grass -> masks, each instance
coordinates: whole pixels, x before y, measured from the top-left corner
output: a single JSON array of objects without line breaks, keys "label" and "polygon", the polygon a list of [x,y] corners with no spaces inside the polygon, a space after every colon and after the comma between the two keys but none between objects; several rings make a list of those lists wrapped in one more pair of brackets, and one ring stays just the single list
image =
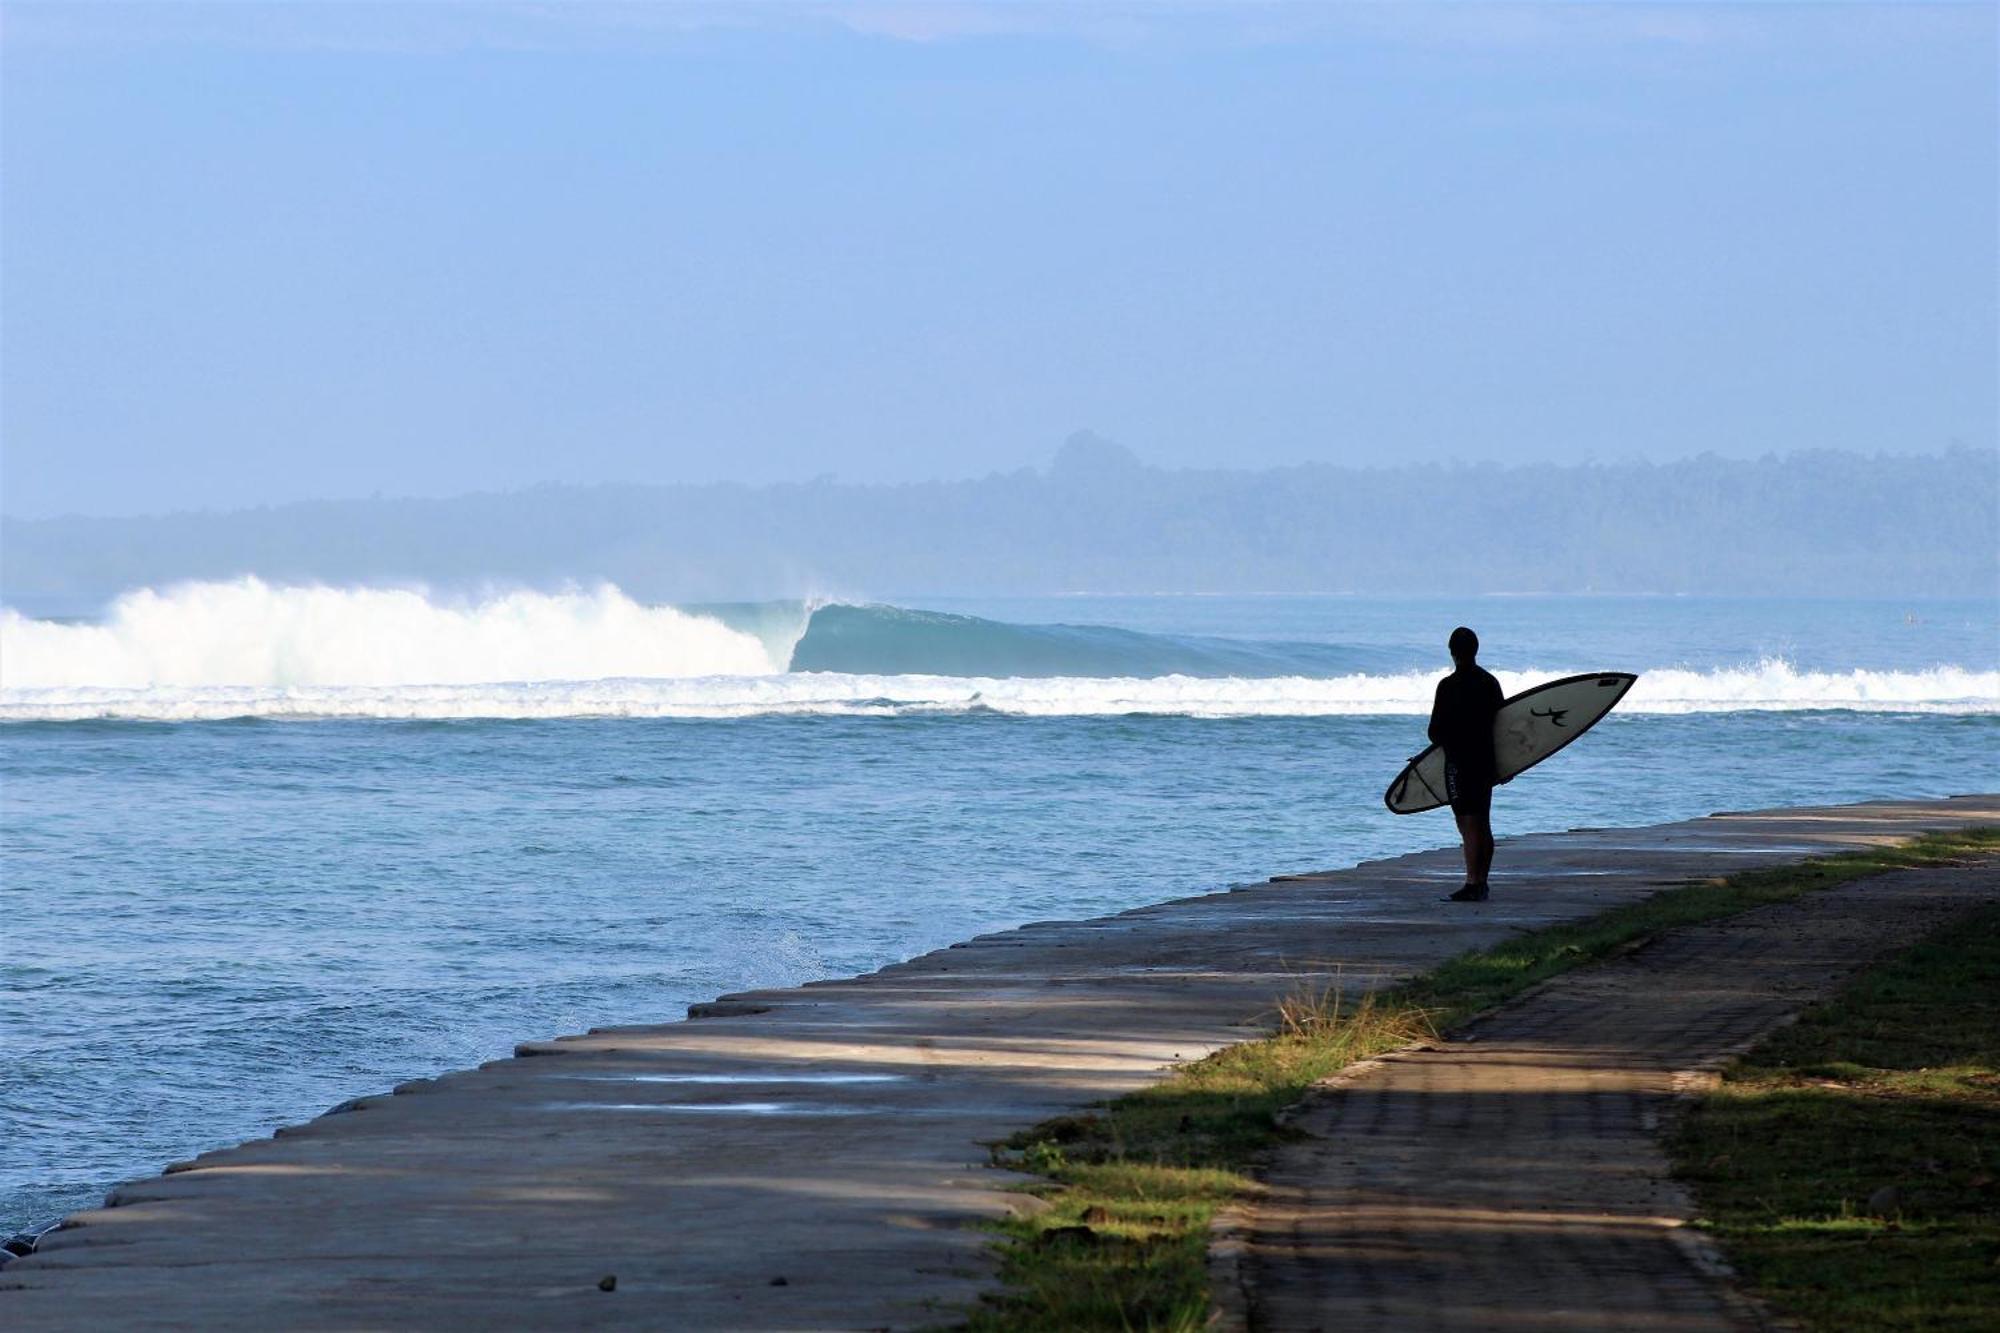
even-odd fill
[{"label": "grass", "polygon": [[1723,1083],[1684,1118],[1671,1144],[1677,1171],[1693,1187],[1705,1224],[1752,1287],[1816,1329],[1992,1329],[2000,1326],[2000,907],[1986,907],[1869,973],[1728,1068]]},{"label": "grass", "polygon": [[1426,1039],[1571,968],[1594,962],[1671,927],[1716,919],[1885,870],[1949,863],[1967,854],[2000,850],[2000,831],[1976,830],[1689,884],[1576,923],[1545,928],[1457,958],[1397,988],[1342,1006],[1337,986],[1300,989],[1278,1006],[1271,1036],[1229,1047],[1175,1070],[1157,1084],[1079,1113],[1048,1120],[993,1147],[995,1163],[1041,1176],[1046,1211],[1000,1223],[1003,1290],[967,1316],[965,1327],[984,1333],[1058,1329],[1199,1330],[1209,1318],[1206,1255],[1210,1222],[1219,1209],[1255,1186],[1250,1173],[1258,1157],[1287,1137],[1277,1113],[1301,1100],[1312,1084],[1354,1062]]}]

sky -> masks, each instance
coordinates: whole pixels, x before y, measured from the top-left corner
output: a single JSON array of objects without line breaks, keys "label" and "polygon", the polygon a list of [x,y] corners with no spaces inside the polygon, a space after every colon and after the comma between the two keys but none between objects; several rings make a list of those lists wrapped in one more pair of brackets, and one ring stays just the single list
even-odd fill
[{"label": "sky", "polygon": [[1996,443],[1995,9],[1989,5],[1046,5],[7,3],[0,10],[0,510],[13,517],[160,512],[381,494],[435,496],[556,483],[931,479],[1043,466],[1069,432],[1088,427],[1162,466],[1655,459],[1828,448],[1905,453]]}]

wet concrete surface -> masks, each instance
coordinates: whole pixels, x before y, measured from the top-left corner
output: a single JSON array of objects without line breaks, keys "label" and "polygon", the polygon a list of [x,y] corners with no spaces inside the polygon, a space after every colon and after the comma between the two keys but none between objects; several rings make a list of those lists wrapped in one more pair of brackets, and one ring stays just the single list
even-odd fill
[{"label": "wet concrete surface", "polygon": [[1729,815],[1647,828],[1536,835],[1502,842],[1491,901],[1474,906],[1439,901],[1459,881],[1456,847],[1154,905],[1094,921],[1040,923],[980,938],[861,977],[723,997],[687,1021],[611,1029],[519,1047],[514,1058],[400,1087],[265,1139],[209,1154],[113,1192],[106,1208],[77,1215],[0,1273],[0,1326],[27,1328],[355,1328],[422,1327],[761,1329],[908,1328],[948,1323],[994,1282],[987,1221],[1034,1204],[1016,1191],[1022,1178],[987,1167],[986,1144],[1043,1118],[1152,1082],[1176,1064],[1262,1032],[1277,1001],[1303,984],[1381,985],[1524,929],[1589,915],[1683,881],[1976,823],[2000,824],[2000,796]]}]

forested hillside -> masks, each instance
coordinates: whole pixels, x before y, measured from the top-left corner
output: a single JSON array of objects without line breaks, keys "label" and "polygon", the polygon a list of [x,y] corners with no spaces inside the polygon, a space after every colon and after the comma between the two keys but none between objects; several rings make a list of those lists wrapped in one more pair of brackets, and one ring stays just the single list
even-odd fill
[{"label": "forested hillside", "polygon": [[440,500],[367,500],[141,518],[6,521],[0,539],[0,591],[17,607],[83,604],[132,586],[251,573],[271,579],[339,582],[416,580],[438,585],[609,579],[639,597],[664,600],[945,593],[1362,591],[1391,593],[1570,592],[1913,595],[1994,593],[2000,577],[2000,455],[1962,448],[1924,457],[1802,452],[1747,461],[1704,456],[1675,462],[1568,466],[1303,466],[1264,471],[1170,470],[1147,466],[1117,444],[1078,434],[1046,469],[937,483],[551,487]]}]

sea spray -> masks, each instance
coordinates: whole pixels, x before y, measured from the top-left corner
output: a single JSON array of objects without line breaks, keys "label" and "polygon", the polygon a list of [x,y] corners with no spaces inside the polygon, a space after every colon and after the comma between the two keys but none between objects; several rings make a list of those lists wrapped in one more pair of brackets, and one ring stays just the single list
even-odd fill
[{"label": "sea spray", "polygon": [[549,593],[517,589],[454,605],[418,589],[276,585],[250,578],[137,590],[118,597],[99,624],[71,624],[28,619],[10,610],[0,612],[0,692],[101,688],[146,692],[224,686],[271,690],[582,680],[622,677],[754,676],[784,669],[764,638],[676,608],[641,605],[611,585]]}]

